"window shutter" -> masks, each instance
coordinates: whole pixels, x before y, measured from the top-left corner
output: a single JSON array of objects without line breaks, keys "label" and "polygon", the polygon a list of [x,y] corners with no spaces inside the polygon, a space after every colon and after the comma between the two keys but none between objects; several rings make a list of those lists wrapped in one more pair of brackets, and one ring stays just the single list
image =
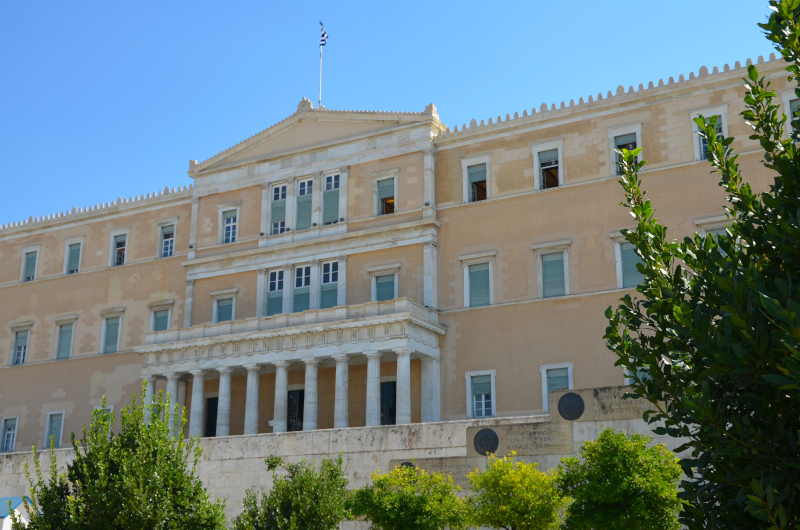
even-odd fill
[{"label": "window shutter", "polygon": [[472,376],[472,395],[480,395],[491,394],[491,375],[483,375],[481,376]]},{"label": "window shutter", "polygon": [[28,342],[28,331],[22,331],[16,333],[15,342],[15,349],[22,347],[26,347]]},{"label": "window shutter", "polygon": [[46,444],[49,448],[51,445],[51,438],[52,440],[52,447],[60,448],[60,442],[61,428],[63,420],[63,414],[51,414],[50,417],[50,423],[47,438]]},{"label": "window shutter", "polygon": [[636,144],[636,132],[627,134],[615,137],[615,145],[618,149],[622,146],[624,146],[631,143]]},{"label": "window shutter", "polygon": [[544,254],[541,256],[542,270],[542,281],[543,297],[563,296],[565,293],[564,268],[564,255],[562,251],[557,253]]},{"label": "window shutter", "polygon": [[104,348],[104,353],[112,353],[116,352],[118,348],[119,327],[120,317],[115,317],[106,319],[106,330]]},{"label": "window shutter", "polygon": [[285,204],[286,200],[284,199],[277,201],[273,201],[271,207],[271,222],[273,223],[285,221]]},{"label": "window shutter", "polygon": [[395,285],[394,287],[395,279],[394,273],[390,275],[377,276],[375,280],[376,282],[376,295],[377,301],[388,301],[394,299]]},{"label": "window shutter", "polygon": [[547,369],[547,376],[548,392],[556,390],[566,389],[569,388],[568,368]]},{"label": "window shutter", "polygon": [[122,234],[124,235],[118,235],[114,237],[115,249],[118,243],[122,243],[124,244],[126,240],[126,235]]},{"label": "window shutter", "polygon": [[67,273],[72,273],[77,272],[79,268],[81,245],[79,244],[75,244],[69,245],[68,268]]},{"label": "window shutter", "polygon": [[231,219],[235,220],[236,218],[236,210],[228,210],[230,211],[225,211],[223,214],[223,220],[227,220]]},{"label": "window shutter", "polygon": [[228,321],[232,320],[233,316],[233,301],[232,297],[227,299],[221,299],[217,301],[217,321],[220,322]]},{"label": "window shutter", "polygon": [[25,280],[34,279],[36,267],[37,252],[28,252],[25,257]]},{"label": "window shutter", "polygon": [[153,323],[154,331],[163,331],[169,328],[169,310],[162,310],[154,312],[154,316]]},{"label": "window shutter", "polygon": [[330,283],[321,285],[321,299],[320,308],[325,309],[334,307],[337,305],[338,297],[338,283]]},{"label": "window shutter", "polygon": [[269,293],[268,292],[267,303],[267,316],[270,316],[282,313],[283,311],[283,291],[274,291]]},{"label": "window shutter", "polygon": [[486,163],[472,166],[468,166],[468,181],[470,184],[483,181],[486,181]]},{"label": "window shutter", "polygon": [[632,243],[626,242],[620,244],[620,251],[622,264],[622,272],[623,288],[638,286],[643,281],[644,277],[638,270],[636,266],[639,263],[643,263],[640,257],[636,254],[635,249]]},{"label": "window shutter", "polygon": [[306,229],[311,227],[312,199],[311,194],[297,197],[297,218],[296,229],[301,230]]},{"label": "window shutter", "polygon": [[554,162],[558,162],[558,149],[551,149],[553,150],[542,151],[538,153],[539,159],[539,163],[542,164]]},{"label": "window shutter", "polygon": [[488,263],[469,265],[470,295],[470,301],[469,306],[474,307],[490,305],[489,265]]},{"label": "window shutter", "polygon": [[797,115],[798,109],[800,109],[800,99],[792,99],[789,104],[790,110],[790,114],[789,121],[792,122],[797,123],[800,119]]},{"label": "window shutter", "polygon": [[339,219],[339,189],[325,191],[323,195],[323,223],[328,224],[337,222]]},{"label": "window shutter", "polygon": [[168,225],[162,227],[162,235],[165,236],[173,235],[174,233],[174,225]]},{"label": "window shutter", "polygon": [[73,332],[73,324],[69,324],[60,326],[57,359],[69,359]]},{"label": "window shutter", "polygon": [[387,179],[386,180],[382,180],[377,183],[378,200],[394,197],[394,179]]},{"label": "window shutter", "polygon": [[300,287],[294,289],[294,297],[293,312],[300,312],[308,310],[310,306],[309,307],[310,298],[309,287]]}]

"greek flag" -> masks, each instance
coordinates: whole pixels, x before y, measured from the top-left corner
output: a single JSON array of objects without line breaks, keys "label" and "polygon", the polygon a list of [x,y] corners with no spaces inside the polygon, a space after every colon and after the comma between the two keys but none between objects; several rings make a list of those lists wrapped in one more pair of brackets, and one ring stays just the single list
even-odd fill
[{"label": "greek flag", "polygon": [[328,36],[324,29],[323,24],[320,20],[321,32],[320,43],[320,47],[326,45],[327,42]]}]

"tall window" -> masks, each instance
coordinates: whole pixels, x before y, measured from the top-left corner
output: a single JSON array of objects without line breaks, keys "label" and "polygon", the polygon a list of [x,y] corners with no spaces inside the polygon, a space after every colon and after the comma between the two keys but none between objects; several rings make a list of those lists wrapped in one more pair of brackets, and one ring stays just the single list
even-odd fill
[{"label": "tall window", "polygon": [[619,243],[619,273],[618,278],[619,288],[629,288],[638,286],[644,279],[644,277],[637,267],[638,264],[643,263],[636,251],[634,245],[629,242],[625,241]]},{"label": "tall window", "polygon": [[476,307],[490,305],[490,268],[489,263],[473,264],[468,266],[469,284],[469,307]]},{"label": "tall window", "polygon": [[300,312],[308,310],[310,306],[310,266],[304,266],[295,268],[295,277],[293,309],[294,312]]},{"label": "tall window", "polygon": [[[637,133],[628,133],[614,137],[614,144],[615,148],[621,150],[623,149],[632,150],[637,148]],[[620,163],[621,161],[619,155],[615,153],[616,163],[614,171],[616,175],[621,174]]]},{"label": "tall window", "polygon": [[692,128],[694,140],[695,158],[696,162],[708,159],[708,140],[699,134],[699,126],[693,121],[701,116],[705,119],[706,125],[710,124],[711,118],[715,118],[715,129],[718,136],[726,137],[728,133],[727,126],[727,105],[722,105],[698,110],[690,113],[690,118],[692,121]]},{"label": "tall window", "polygon": [[2,452],[10,452],[14,450],[17,430],[17,418],[8,418],[3,421],[2,440]]},{"label": "tall window", "polygon": [[488,417],[493,415],[492,398],[492,375],[479,375],[471,376],[471,392],[473,417],[477,418],[484,417]]},{"label": "tall window", "polygon": [[303,426],[304,406],[304,389],[296,389],[294,390],[289,390],[287,398],[287,431],[301,431]]},{"label": "tall window", "polygon": [[109,317],[104,320],[104,336],[103,349],[102,353],[116,353],[119,349],[119,337],[121,317]]},{"label": "tall window", "polygon": [[67,324],[63,324],[59,326],[57,354],[56,359],[68,359],[71,355],[73,334],[74,330],[74,323],[69,323]]},{"label": "tall window", "polygon": [[296,229],[300,230],[311,228],[312,201],[313,187],[313,179],[301,181],[297,184],[299,185],[297,201],[296,222]]},{"label": "tall window", "polygon": [[558,149],[552,149],[550,150],[542,151],[538,152],[539,165],[540,171],[540,189],[546,189],[558,187],[559,183],[559,162]]},{"label": "tall window", "polygon": [[337,223],[339,219],[339,195],[340,175],[329,175],[325,177],[325,184],[323,196],[323,222],[325,225]]},{"label": "tall window", "polygon": [[74,274],[79,272],[80,267],[81,247],[81,243],[76,243],[68,245],[67,270],[67,274]]},{"label": "tall window", "polygon": [[233,243],[237,240],[238,216],[238,211],[234,209],[225,211],[222,213],[223,225],[223,244]]},{"label": "tall window", "polygon": [[541,254],[540,259],[542,290],[542,297],[547,298],[547,297],[562,296],[566,294],[565,269],[565,253],[562,251],[558,252],[546,253]]},{"label": "tall window", "polygon": [[376,301],[385,301],[394,300],[396,288],[395,282],[396,276],[393,272],[392,274],[379,275],[375,276],[375,285]]},{"label": "tall window", "polygon": [[229,321],[233,320],[233,312],[234,298],[220,298],[215,301],[217,309],[217,317],[216,322],[222,322]]},{"label": "tall window", "polygon": [[12,365],[20,365],[25,363],[27,358],[27,354],[29,337],[29,333],[28,329],[23,331],[17,331],[15,334],[15,339],[13,356],[12,361]]},{"label": "tall window", "polygon": [[396,381],[384,381],[380,383],[380,392],[381,396],[380,400],[381,408],[381,425],[392,425],[396,424],[396,401],[397,385]]},{"label": "tall window", "polygon": [[322,280],[320,306],[321,309],[331,308],[337,305],[338,299],[338,291],[339,263],[335,261],[333,262],[327,262],[322,264]]},{"label": "tall window", "polygon": [[561,363],[563,364],[545,365],[540,367],[542,375],[543,406],[544,412],[550,412],[549,392],[553,391],[572,388],[572,363]]},{"label": "tall window", "polygon": [[468,178],[470,198],[470,202],[474,202],[486,200],[487,196],[487,165],[485,164],[480,164],[469,166],[467,170],[468,174]]},{"label": "tall window", "polygon": [[395,178],[388,178],[390,179],[378,180],[377,186],[378,215],[383,215],[390,214],[395,212]]},{"label": "tall window", "polygon": [[63,420],[63,413],[59,412],[60,413],[54,413],[48,414],[47,419],[46,437],[44,441],[44,448],[61,448]]},{"label": "tall window", "polygon": [[[715,131],[718,136],[723,136],[723,118],[719,115],[712,116],[706,117],[706,124],[710,124],[711,118],[715,118]],[[708,139],[704,136],[699,136],[700,147],[699,154],[700,160],[704,160],[708,159]],[[699,133],[699,127],[698,130]]]},{"label": "tall window", "polygon": [[277,270],[269,272],[269,279],[267,299],[267,316],[279,314],[283,312],[284,270]]},{"label": "tall window", "polygon": [[35,280],[37,264],[38,251],[34,251],[25,253],[24,258],[24,265],[23,282],[29,282]]},{"label": "tall window", "polygon": [[789,101],[790,115],[788,118],[789,123],[795,127],[795,128],[800,129],[800,116],[798,116],[798,110],[800,110],[800,99],[793,99]]},{"label": "tall window", "polygon": [[286,230],[285,216],[286,204],[286,184],[272,187],[271,218],[271,235],[283,234]]},{"label": "tall window", "polygon": [[163,310],[158,310],[153,312],[153,331],[164,331],[169,329],[169,320],[170,312],[168,308]]},{"label": "tall window", "polygon": [[127,234],[122,234],[114,236],[114,253],[113,266],[120,266],[125,264],[126,260],[126,256]]},{"label": "tall window", "polygon": [[161,250],[160,257],[164,258],[173,256],[174,250],[175,225],[167,225],[161,227]]}]

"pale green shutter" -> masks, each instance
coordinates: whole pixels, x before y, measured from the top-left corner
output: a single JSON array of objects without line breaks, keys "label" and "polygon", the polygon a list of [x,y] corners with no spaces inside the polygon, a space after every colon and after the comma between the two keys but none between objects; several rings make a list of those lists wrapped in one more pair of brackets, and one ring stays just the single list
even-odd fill
[{"label": "pale green shutter", "polygon": [[[15,338],[14,359],[14,364],[23,363],[26,361],[28,340],[29,332],[27,331],[16,332]],[[18,352],[20,348],[24,348],[24,353],[17,359]]]},{"label": "pale green shutter", "polygon": [[67,359],[70,355],[73,331],[73,324],[68,324],[60,326],[57,359]]},{"label": "pale green shutter", "polygon": [[474,307],[490,305],[490,292],[489,263],[469,265],[469,278],[470,284],[469,288],[470,294],[469,306]]},{"label": "pale green shutter", "polygon": [[296,230],[303,230],[311,227],[312,201],[311,195],[304,195],[297,198],[297,217]]},{"label": "pale green shutter", "polygon": [[106,319],[106,330],[104,348],[103,353],[113,353],[117,351],[118,347],[119,328],[120,318],[118,317]]},{"label": "pale green shutter", "polygon": [[555,368],[547,370],[547,376],[548,392],[563,389],[568,389],[569,387],[568,368]]},{"label": "pale green shutter", "polygon": [[542,285],[543,297],[563,296],[565,293],[564,268],[564,256],[563,252],[545,254],[541,256],[542,268]]},{"label": "pale green shutter", "polygon": [[79,271],[80,254],[81,250],[81,243],[69,245],[68,260],[68,268],[67,273],[70,274],[75,273]]},{"label": "pale green shutter", "polygon": [[169,328],[169,310],[162,310],[154,312],[153,319],[153,331],[163,331]]},{"label": "pale green shutter", "polygon": [[232,320],[233,316],[233,301],[232,297],[227,299],[221,299],[217,301],[217,322],[223,322]]},{"label": "pale green shutter", "polygon": [[235,220],[236,218],[237,211],[235,210],[228,210],[230,211],[225,211],[223,214],[223,221],[227,221],[227,220],[231,219]]},{"label": "pale green shutter", "polygon": [[626,242],[620,244],[620,250],[622,266],[622,288],[635,287],[643,281],[644,277],[638,270],[636,265],[643,262],[636,252],[632,243]]},{"label": "pale green shutter", "polygon": [[473,397],[475,395],[491,395],[491,375],[483,375],[481,376],[474,376],[473,375],[471,385]]},{"label": "pale green shutter", "polygon": [[283,291],[268,292],[267,307],[267,316],[270,316],[282,313],[283,311]]},{"label": "pale green shutter", "polygon": [[25,264],[24,281],[31,281],[35,279],[36,264],[37,256],[37,252],[30,252],[25,254]]},{"label": "pale green shutter", "polygon": [[61,438],[61,429],[63,421],[63,414],[52,414],[50,417],[50,422],[46,443],[47,448],[51,447],[60,448]]},{"label": "pale green shutter", "polygon": [[122,234],[124,235],[118,235],[114,237],[115,247],[116,248],[118,243],[125,243],[126,239],[126,235]]},{"label": "pale green shutter", "polygon": [[794,99],[790,101],[790,115],[789,119],[790,123],[792,123],[796,126],[800,126],[800,118],[797,114],[800,107],[800,99]]},{"label": "pale green shutter", "polygon": [[395,280],[395,274],[390,274],[392,275],[377,276],[375,280],[376,282],[376,297],[377,301],[388,301],[394,299],[395,288],[394,284]]},{"label": "pale green shutter", "polygon": [[478,164],[480,165],[468,166],[468,183],[472,184],[477,182],[486,181],[486,164]]},{"label": "pale green shutter", "polygon": [[324,192],[323,197],[323,223],[328,224],[337,222],[339,219],[339,189],[329,190]]},{"label": "pale green shutter", "polygon": [[322,284],[321,289],[321,293],[320,308],[323,309],[331,308],[336,306],[338,301],[338,285],[337,281],[332,283]]},{"label": "pale green shutter", "polygon": [[558,162],[558,149],[551,149],[553,150],[542,151],[538,153],[539,163],[542,164],[554,162]]},{"label": "pale green shutter", "polygon": [[281,199],[283,200],[273,201],[271,207],[271,223],[281,222],[285,221],[285,207],[286,199]]},{"label": "pale green shutter", "polygon": [[386,199],[394,197],[394,179],[385,179],[387,180],[382,180],[377,183],[377,191],[379,200]]},{"label": "pale green shutter", "polygon": [[621,146],[625,146],[632,143],[635,145],[636,143],[636,132],[627,134],[615,137],[615,145],[619,150]]},{"label": "pale green shutter", "polygon": [[307,285],[306,287],[296,287],[294,290],[294,297],[293,312],[300,312],[305,311],[309,309],[310,295],[310,289]]}]

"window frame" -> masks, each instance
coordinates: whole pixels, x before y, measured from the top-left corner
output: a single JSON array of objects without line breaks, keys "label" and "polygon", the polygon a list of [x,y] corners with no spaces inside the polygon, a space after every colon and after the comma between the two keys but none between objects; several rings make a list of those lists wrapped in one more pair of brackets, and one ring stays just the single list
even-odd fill
[{"label": "window frame", "polygon": [[[121,341],[123,319],[125,308],[115,308],[99,312],[102,318],[101,331],[100,349],[99,353],[104,355],[107,354],[119,353]],[[116,349],[112,352],[105,352],[105,346],[108,320],[114,318],[119,318]]]},{"label": "window frame", "polygon": [[[240,220],[241,200],[217,204],[218,214],[218,244],[220,245],[237,243],[241,240],[240,235]],[[225,233],[224,214],[231,211],[235,211],[235,216],[236,220],[234,224],[234,236],[232,240],[228,242],[225,241]]]},{"label": "window frame", "polygon": [[[32,329],[35,321],[26,321],[24,322],[13,323],[9,326],[11,330],[11,345],[8,366],[20,366],[28,363],[28,354],[31,349],[32,333]],[[28,332],[27,339],[25,357],[25,362],[17,364],[14,362],[16,357],[16,343],[17,333]]]},{"label": "window frame", "polygon": [[[156,258],[159,259],[173,257],[176,255],[176,244],[178,224],[178,216],[162,219],[156,222],[158,232],[157,237],[157,241]],[[164,238],[163,229],[171,225],[173,226],[173,235],[172,239],[173,243],[172,254],[169,256],[163,256],[163,246]]]},{"label": "window frame", "polygon": [[699,129],[693,120],[701,115],[707,118],[716,115],[720,116],[722,123],[721,125],[723,137],[728,137],[728,122],[727,115],[728,105],[724,104],[711,107],[708,107],[689,112],[689,117],[692,128],[694,154],[694,158],[696,162],[706,161],[701,152],[701,139],[699,135]]},{"label": "window frame", "polygon": [[394,264],[381,265],[367,268],[367,271],[370,277],[370,283],[371,287],[370,298],[370,302],[378,302],[377,297],[377,277],[384,276],[394,275],[394,291],[393,300],[399,299],[399,276],[402,265],[399,263],[392,263]]},{"label": "window frame", "polygon": [[474,411],[474,403],[472,393],[472,377],[489,375],[491,378],[491,416],[481,416],[480,419],[491,418],[497,418],[496,405],[496,369],[491,369],[489,370],[482,370],[465,372],[466,384],[467,416],[470,420],[475,418]]},{"label": "window frame", "polygon": [[[301,311],[308,311],[313,307],[312,300],[312,266],[310,262],[293,264],[291,271],[291,289],[290,293],[291,307],[290,313],[295,313],[302,312],[295,307],[297,289],[303,289],[308,288],[308,293],[298,293],[300,294],[308,294],[308,308]],[[297,274],[300,269],[308,269],[308,285],[297,287]],[[286,287],[286,276],[284,273],[284,290]]]},{"label": "window frame", "polygon": [[568,389],[574,389],[573,368],[573,362],[566,362],[564,363],[559,363],[543,365],[540,365],[543,405],[543,413],[550,413],[549,400],[549,390],[547,386],[547,370],[553,369],[568,368]]},{"label": "window frame", "polygon": [[[373,189],[373,208],[374,216],[377,217],[399,213],[398,183],[399,169],[396,168],[371,174]],[[394,211],[389,214],[385,214],[381,213],[381,203],[378,197],[378,182],[393,179],[393,187]]]},{"label": "window frame", "polygon": [[[109,246],[109,256],[108,267],[123,266],[129,263],[130,243],[130,226],[113,229],[110,231]],[[123,263],[116,265],[116,254],[115,237],[119,236],[124,234],[125,238],[125,253]]]},{"label": "window frame", "polygon": [[571,239],[569,239],[555,241],[535,244],[531,245],[531,249],[535,252],[537,281],[537,295],[539,299],[544,299],[543,267],[542,260],[543,255],[550,254],[563,253],[564,279],[564,294],[559,296],[551,296],[546,298],[557,298],[570,295],[569,268],[569,252],[571,244]]},{"label": "window frame", "polygon": [[[337,301],[332,307],[336,307],[338,304],[338,291],[340,287],[340,263],[338,259],[332,259],[330,260],[321,260],[319,266],[320,297],[319,304],[320,309],[322,309],[322,298],[323,286],[328,285],[336,285]],[[326,265],[330,266],[331,270],[328,274],[332,276],[333,274],[333,267],[336,266],[336,282],[331,281],[325,282],[325,274],[324,270]]]},{"label": "window frame", "polygon": [[[63,439],[64,424],[66,419],[66,410],[57,410],[46,412],[46,416],[43,445],[42,446],[43,450],[52,450],[53,448],[57,449],[61,448]],[[61,425],[58,438],[55,440],[58,445],[54,447],[49,447],[49,436],[51,417],[58,414],[61,414]]]},{"label": "window frame", "polygon": [[[330,226],[338,223],[343,220],[341,209],[343,176],[341,171],[336,171],[322,174],[320,190],[321,196],[320,205],[321,203],[321,226]],[[325,223],[325,193],[330,191],[337,191],[338,199],[336,221]],[[329,178],[337,184],[335,188],[328,189],[328,180]]]},{"label": "window frame", "polygon": [[[81,235],[76,237],[66,238],[64,241],[64,259],[62,275],[67,276],[71,274],[77,274],[82,272],[82,258],[85,236]],[[75,244],[79,244],[80,248],[78,258],[78,270],[74,273],[69,273],[69,247]]]},{"label": "window frame", "polygon": [[628,242],[620,232],[615,232],[609,235],[612,239],[614,245],[617,289],[635,289],[635,286],[629,287],[624,287],[622,256],[622,252],[621,245]]},{"label": "window frame", "polygon": [[[53,360],[64,360],[73,358],[73,353],[75,338],[76,324],[79,317],[76,314],[57,317],[59,318],[54,319],[55,329],[55,338],[54,342],[55,346],[53,356]],[[72,331],[68,356],[63,359],[59,359],[58,355],[61,337],[61,327],[67,325],[72,325]]]},{"label": "window frame", "polygon": [[491,178],[491,153],[484,154],[466,157],[461,159],[462,169],[462,200],[464,204],[469,204],[475,202],[484,202],[482,201],[471,201],[471,190],[469,186],[468,169],[470,166],[474,166],[482,164],[486,164],[486,200],[492,199],[492,195],[490,190]]},{"label": "window frame", "polygon": [[[288,186],[290,185],[286,180],[275,183],[272,183],[269,187],[269,196],[267,218],[267,234],[270,236],[278,236],[290,230],[287,226],[287,218],[288,210],[287,206],[288,198]],[[284,201],[284,215],[283,226],[276,232],[273,225],[272,218],[274,203],[278,201]],[[283,198],[275,200],[275,191],[282,189],[279,193]]]},{"label": "window frame", "polygon": [[[264,316],[270,317],[279,315],[285,313],[284,308],[284,299],[287,286],[286,279],[287,274],[285,268],[281,267],[266,270],[266,283],[265,287],[266,293],[265,299]],[[281,299],[281,311],[272,315],[268,315],[270,293],[280,293],[280,297],[272,297]],[[282,289],[270,290],[272,279],[271,280],[272,273],[276,275],[275,283],[276,281],[276,287],[279,281]],[[281,275],[281,279],[277,277],[279,275]]]},{"label": "window frame", "polygon": [[[314,216],[314,207],[315,203],[314,196],[316,192],[314,182],[315,178],[313,177],[305,177],[296,179],[294,184],[295,188],[294,201],[294,225],[295,231],[302,230],[307,230],[312,228],[316,225],[313,220]],[[308,222],[308,227],[300,229],[299,226],[299,207],[301,198],[304,198],[304,201],[309,202],[310,207]],[[305,185],[305,193],[301,194],[301,186]],[[308,190],[310,187],[310,193]]]},{"label": "window frame", "polygon": [[558,152],[558,188],[563,187],[565,180],[565,171],[563,159],[563,149],[564,139],[559,139],[546,142],[537,143],[531,145],[531,149],[534,163],[534,191],[541,191],[555,188],[542,188],[541,170],[538,153],[556,149]]},{"label": "window frame", "polygon": [[635,123],[606,129],[609,143],[609,151],[611,166],[611,177],[619,176],[617,169],[618,162],[617,159],[615,138],[620,136],[636,133],[636,140],[637,148],[643,148],[638,157],[639,160],[643,160],[644,152],[642,141],[642,122]]},{"label": "window frame", "polygon": [[167,320],[168,326],[166,330],[160,330],[163,331],[167,331],[173,328],[172,316],[174,303],[174,300],[164,300],[166,301],[152,302],[147,305],[150,310],[150,313],[148,329],[149,332],[155,332],[154,326],[155,324],[155,313],[161,311],[167,311],[168,313]]},{"label": "window frame", "polygon": [[[40,258],[42,243],[37,243],[37,244],[25,246],[21,250],[20,283],[28,283],[39,279],[38,268],[40,261],[39,256]],[[34,275],[32,280],[26,280],[25,274],[26,262],[26,255],[33,252],[36,252],[36,259],[34,269]]]},{"label": "window frame", "polygon": [[800,100],[800,98],[795,93],[795,89],[784,90],[777,93],[780,95],[782,102],[782,112],[787,116],[787,121],[784,127],[783,139],[790,139],[792,133],[791,120],[792,122],[791,107],[791,102],[795,100]]},{"label": "window frame", "polygon": [[464,304],[464,308],[470,308],[470,292],[471,288],[469,276],[469,266],[488,263],[489,269],[489,302],[488,306],[476,306],[479,307],[486,307],[495,305],[494,286],[494,264],[496,257],[496,251],[493,250],[484,252],[460,256],[459,259],[462,263],[463,275],[463,282]]},{"label": "window frame", "polygon": [[730,222],[726,215],[719,215],[705,218],[697,219],[693,222],[697,227],[696,231],[699,235],[704,236],[711,231],[730,227]]},{"label": "window frame", "polygon": [[238,286],[237,287],[225,289],[208,292],[212,299],[212,323],[217,324],[221,323],[218,319],[218,301],[225,299],[232,299],[231,317],[231,321],[222,321],[225,322],[232,322],[236,320],[236,307],[239,290]]},{"label": "window frame", "polygon": [[[0,453],[11,453],[15,452],[16,443],[18,439],[18,435],[20,430],[21,415],[19,413],[14,415],[9,415],[0,417]],[[15,426],[14,442],[11,448],[7,450],[5,448],[5,427],[6,421],[13,419],[16,421]]]}]

